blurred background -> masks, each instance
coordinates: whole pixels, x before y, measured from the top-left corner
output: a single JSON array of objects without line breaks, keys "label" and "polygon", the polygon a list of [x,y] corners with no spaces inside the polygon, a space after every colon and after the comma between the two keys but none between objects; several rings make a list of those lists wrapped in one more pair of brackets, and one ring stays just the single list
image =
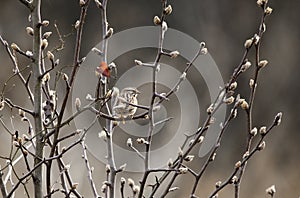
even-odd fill
[{"label": "blurred background", "polygon": [[[261,57],[269,61],[268,66],[261,72],[254,110],[254,126],[270,125],[278,111],[282,111],[284,116],[281,125],[275,128],[267,138],[267,145],[266,149],[253,157],[248,164],[241,188],[241,197],[264,197],[266,188],[274,184],[277,191],[277,197],[300,197],[300,161],[299,152],[300,148],[299,119],[298,112],[300,108],[298,100],[300,86],[299,73],[299,47],[300,41],[299,14],[300,2],[291,0],[283,1],[275,1],[269,0],[269,5],[274,9],[272,15],[266,20],[267,30],[263,39]],[[257,6],[255,0],[240,1],[236,0],[191,0],[187,1],[179,0],[170,1],[173,7],[173,13],[167,19],[169,27],[176,29],[189,35],[199,41],[205,41],[211,55],[218,66],[225,81],[229,78],[233,70],[240,61],[244,51],[243,45],[245,40],[257,32],[261,14],[261,10]],[[244,115],[242,113],[229,129],[224,138],[216,160],[206,173],[198,188],[198,194],[205,198],[214,188],[215,181],[224,180],[231,172],[236,161],[240,160],[245,139],[245,132],[246,124]],[[75,37],[73,25],[79,16],[79,10],[78,1],[43,0],[42,17],[50,21],[50,26],[45,29],[53,32],[49,48],[53,48],[59,44],[53,25],[56,21],[65,41],[65,49],[55,55],[60,59],[60,66],[71,66]],[[108,20],[116,33],[130,28],[142,26],[153,26],[153,17],[161,13],[161,1],[131,0],[108,1]],[[10,43],[15,42],[23,49],[31,49],[31,38],[26,33],[25,28],[31,25],[28,21],[28,11],[19,1],[1,0],[0,15],[0,35]],[[89,9],[83,36],[81,56],[85,56],[92,48],[101,41],[101,22],[100,13],[92,1]],[[86,172],[80,171],[84,165],[81,159],[81,151],[79,147],[72,151],[75,155],[66,155],[65,160],[72,164],[71,169],[77,173],[73,178],[81,184],[86,182]],[[1,89],[8,77],[12,75],[12,65],[2,45],[0,51],[0,61],[1,65],[0,80]],[[28,106],[22,86],[13,86],[14,82],[10,82],[5,95],[12,99],[16,104]],[[190,190],[193,182],[187,175],[176,183],[181,187],[179,191],[172,194],[172,197],[189,197],[186,193]],[[99,180],[99,189],[103,180],[104,165],[91,155],[90,159],[95,169],[95,180]],[[239,80],[239,91],[247,99],[249,78],[253,72],[253,68]],[[0,136],[0,150],[1,156],[7,154],[7,135],[1,129]],[[219,195],[222,197],[232,197],[233,187],[229,187]],[[91,192],[89,187],[80,184],[79,188],[88,198]],[[197,159],[192,165],[196,170],[202,162],[202,159]],[[125,56],[119,58],[117,62],[127,65]],[[134,173],[129,175],[138,181],[140,174]],[[8,122],[7,116],[10,112],[5,110],[3,119]],[[20,63],[25,66],[29,62],[20,58]],[[146,51],[146,55],[154,52]],[[151,54],[146,58],[151,60]],[[125,173],[121,176],[129,177]],[[143,55],[140,51],[138,57]],[[249,58],[254,58],[252,53]],[[15,127],[20,126],[16,122]],[[206,101],[207,96],[203,96]]]}]

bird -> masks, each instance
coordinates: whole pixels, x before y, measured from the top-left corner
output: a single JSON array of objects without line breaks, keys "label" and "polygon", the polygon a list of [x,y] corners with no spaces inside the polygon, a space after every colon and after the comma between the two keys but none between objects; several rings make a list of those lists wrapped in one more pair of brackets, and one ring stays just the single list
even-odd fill
[{"label": "bird", "polygon": [[135,88],[131,87],[127,87],[122,89],[120,93],[119,90],[117,87],[113,87],[112,98],[112,103],[111,101],[112,107],[112,115],[117,118],[132,118],[136,112],[137,110],[138,101],[137,97],[140,92]]}]

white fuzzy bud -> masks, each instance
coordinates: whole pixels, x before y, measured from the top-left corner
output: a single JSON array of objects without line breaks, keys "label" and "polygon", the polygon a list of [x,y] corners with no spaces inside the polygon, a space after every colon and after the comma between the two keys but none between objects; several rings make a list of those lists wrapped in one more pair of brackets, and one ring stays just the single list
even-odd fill
[{"label": "white fuzzy bud", "polygon": [[14,43],[12,43],[11,46],[12,49],[16,51],[20,51],[20,49],[18,45]]},{"label": "white fuzzy bud", "polygon": [[50,22],[47,20],[43,20],[42,23],[43,26],[46,27],[48,26]]},{"label": "white fuzzy bud", "polygon": [[33,28],[30,27],[26,27],[26,31],[28,35],[33,36],[34,35],[34,31]]},{"label": "white fuzzy bud", "polygon": [[185,161],[190,162],[194,159],[194,155],[187,155],[184,159]]},{"label": "white fuzzy bud", "polygon": [[263,141],[263,142],[259,144],[258,149],[260,151],[264,149],[266,145],[265,141]]},{"label": "white fuzzy bud", "polygon": [[253,40],[251,39],[247,39],[244,44],[244,47],[247,49],[249,49],[251,46],[253,42]]},{"label": "white fuzzy bud", "polygon": [[100,130],[102,131],[98,133],[98,137],[106,142],[107,140],[107,135],[105,131],[104,130]]},{"label": "white fuzzy bud", "polygon": [[78,29],[79,25],[80,25],[80,21],[78,19],[75,23],[74,28],[77,29]]},{"label": "white fuzzy bud", "polygon": [[185,80],[186,78],[186,74],[187,76],[186,72],[183,72],[180,77],[180,80]]},{"label": "white fuzzy bud", "polygon": [[236,161],[235,167],[236,169],[240,168],[242,163],[240,162],[242,161],[238,161],[237,163]]},{"label": "white fuzzy bud", "polygon": [[256,127],[254,127],[250,132],[250,133],[252,136],[256,136],[257,132],[258,131]]},{"label": "white fuzzy bud", "polygon": [[44,40],[45,39],[49,38],[52,34],[52,32],[48,31],[50,32],[45,32],[43,35]]},{"label": "white fuzzy bud", "polygon": [[156,15],[153,19],[153,21],[155,25],[159,25],[161,22],[160,18],[157,16]]},{"label": "white fuzzy bud", "polygon": [[51,62],[54,61],[54,56],[52,52],[50,51],[47,52],[47,57]]},{"label": "white fuzzy bud", "polygon": [[135,64],[139,66],[142,66],[143,64],[143,62],[139,60],[134,60]]},{"label": "white fuzzy bud", "polygon": [[274,125],[276,126],[280,125],[282,118],[282,112],[279,112],[275,117],[274,121]]},{"label": "white fuzzy bud", "polygon": [[81,8],[82,7],[85,5],[85,1],[83,0],[79,0],[79,4]]},{"label": "white fuzzy bud", "polygon": [[171,58],[175,58],[180,54],[179,51],[175,50],[175,51],[170,52],[170,54],[169,54]]},{"label": "white fuzzy bud", "polygon": [[180,174],[186,174],[188,172],[188,168],[184,167],[181,167],[178,169]]},{"label": "white fuzzy bud", "polygon": [[172,9],[173,10],[171,5],[169,5],[164,9],[164,13],[167,15],[170,15],[172,13]]},{"label": "white fuzzy bud", "polygon": [[28,51],[25,52],[26,56],[31,57],[33,56],[33,52],[31,51],[26,50]]},{"label": "white fuzzy bud", "polygon": [[167,23],[164,21],[162,23],[162,31],[165,32],[167,31],[168,27]]},{"label": "white fuzzy bud", "polygon": [[276,190],[275,185],[274,185],[270,186],[270,187],[266,189],[266,193],[269,195],[273,196],[276,192]]},{"label": "white fuzzy bud", "polygon": [[47,49],[48,43],[47,39],[42,39],[41,45],[41,49],[44,50],[46,47]]},{"label": "white fuzzy bud", "polygon": [[262,126],[259,130],[259,131],[261,135],[265,135],[267,132],[267,127],[266,126]]},{"label": "white fuzzy bud", "polygon": [[271,7],[267,7],[265,10],[265,14],[267,15],[271,15],[271,14],[273,10]]},{"label": "white fuzzy bud", "polygon": [[78,112],[80,110],[81,106],[81,102],[79,98],[76,98],[75,101],[75,106]]},{"label": "white fuzzy bud", "polygon": [[132,147],[133,143],[131,138],[128,138],[126,143],[128,147]]},{"label": "white fuzzy bud", "polygon": [[133,179],[129,178],[128,179],[127,181],[129,186],[132,187],[136,184],[135,183]]},{"label": "white fuzzy bud", "polygon": [[254,87],[254,81],[255,80],[251,79],[249,81],[249,87],[252,88]]},{"label": "white fuzzy bud", "polygon": [[208,53],[208,49],[207,48],[203,48],[202,47],[201,52],[202,55],[206,55]]},{"label": "white fuzzy bud", "polygon": [[110,27],[107,32],[106,37],[105,35],[105,39],[110,38],[113,34],[114,31],[113,28]]},{"label": "white fuzzy bud", "polygon": [[268,61],[266,60],[261,60],[258,64],[259,67],[261,68],[265,67],[268,63]]}]

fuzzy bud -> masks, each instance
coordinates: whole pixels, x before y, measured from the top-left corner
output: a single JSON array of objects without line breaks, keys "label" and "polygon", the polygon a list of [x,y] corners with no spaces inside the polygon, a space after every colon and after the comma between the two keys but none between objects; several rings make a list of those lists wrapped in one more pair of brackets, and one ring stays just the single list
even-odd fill
[{"label": "fuzzy bud", "polygon": [[131,187],[133,187],[135,184],[133,179],[129,178],[128,178],[127,182],[128,180],[128,185]]},{"label": "fuzzy bud", "polygon": [[186,74],[187,76],[186,72],[183,72],[181,76],[180,75],[180,80],[185,80],[186,78]]},{"label": "fuzzy bud", "polygon": [[256,136],[257,132],[258,131],[256,127],[254,127],[250,132],[251,136]]},{"label": "fuzzy bud", "polygon": [[213,104],[212,104],[207,108],[207,112],[209,115],[212,114],[212,113],[214,110]]},{"label": "fuzzy bud", "polygon": [[188,172],[188,168],[184,167],[181,167],[178,169],[180,174],[186,174]]},{"label": "fuzzy bud", "polygon": [[247,159],[245,158],[249,157],[250,154],[249,151],[246,151],[243,156],[243,159]]},{"label": "fuzzy bud", "polygon": [[50,51],[47,52],[47,57],[51,62],[54,61],[54,56],[52,52]]},{"label": "fuzzy bud", "polygon": [[86,96],[86,100],[90,101],[94,101],[96,99],[94,98],[93,98],[91,94],[87,94]]},{"label": "fuzzy bud", "polygon": [[105,131],[104,130],[100,130],[102,131],[98,133],[98,137],[104,141],[106,142],[107,140],[107,135]]},{"label": "fuzzy bud", "polygon": [[78,187],[79,183],[73,183],[72,188],[74,190]]},{"label": "fuzzy bud", "polygon": [[206,55],[208,53],[208,49],[206,48],[202,48],[200,52],[201,52],[202,55]]},{"label": "fuzzy bud", "polygon": [[282,118],[282,112],[279,112],[275,117],[274,121],[274,125],[276,126],[280,125]]},{"label": "fuzzy bud", "polygon": [[49,21],[47,20],[43,20],[42,23],[43,26],[46,27],[49,25]]},{"label": "fuzzy bud", "polygon": [[176,58],[180,53],[176,50],[177,51],[173,51],[169,54],[171,58]]},{"label": "fuzzy bud", "polygon": [[268,61],[266,60],[262,60],[258,63],[258,67],[262,68],[266,66],[268,63]]},{"label": "fuzzy bud", "polygon": [[26,50],[28,51],[25,52],[26,56],[31,57],[33,56],[33,52],[31,51]]},{"label": "fuzzy bud", "polygon": [[200,136],[198,140],[198,143],[202,143],[204,139],[204,136]]},{"label": "fuzzy bud", "polygon": [[83,0],[79,0],[79,4],[81,8],[82,7],[85,5],[85,1]]},{"label": "fuzzy bud", "polygon": [[78,19],[75,23],[74,28],[77,29],[78,29],[79,25],[80,25],[80,21]]},{"label": "fuzzy bud", "polygon": [[274,196],[274,195],[276,192],[276,190],[275,185],[274,185],[270,186],[270,187],[266,189],[266,193],[269,195]]},{"label": "fuzzy bud", "polygon": [[107,185],[105,184],[104,183],[101,187],[101,192],[104,193],[105,193],[107,189]]},{"label": "fuzzy bud", "polygon": [[110,173],[111,171],[111,169],[109,165],[107,164],[105,168],[106,173]]},{"label": "fuzzy bud", "polygon": [[153,19],[153,21],[155,25],[159,25],[161,22],[160,18],[157,16],[156,15]]},{"label": "fuzzy bud", "polygon": [[247,110],[249,107],[249,105],[244,99],[241,104],[241,108],[245,110]]},{"label": "fuzzy bud", "polygon": [[64,81],[68,81],[69,78],[67,74],[66,73],[62,73],[62,78]]},{"label": "fuzzy bud", "polygon": [[81,102],[79,98],[76,98],[75,101],[75,106],[78,112],[80,110],[81,106]]},{"label": "fuzzy bud", "polygon": [[16,51],[20,51],[20,49],[18,45],[14,43],[12,43],[11,46],[12,49]]},{"label": "fuzzy bud", "polygon": [[143,138],[139,138],[136,140],[138,144],[143,144],[147,141]]},{"label": "fuzzy bud", "polygon": [[247,50],[248,49],[252,46],[253,42],[253,40],[251,39],[247,39],[244,44],[244,46]]},{"label": "fuzzy bud", "polygon": [[184,159],[185,161],[190,162],[194,159],[194,155],[187,155]]},{"label": "fuzzy bud", "polygon": [[46,47],[47,49],[48,43],[47,39],[42,39],[41,45],[41,49],[44,50]]},{"label": "fuzzy bud", "polygon": [[262,126],[259,130],[259,131],[261,135],[265,135],[267,133],[267,129],[266,126]]},{"label": "fuzzy bud", "polygon": [[162,23],[162,31],[165,32],[167,31],[168,27],[167,23],[164,21]]},{"label": "fuzzy bud", "polygon": [[238,181],[238,177],[237,176],[233,176],[231,180],[231,183],[235,183],[234,184]]},{"label": "fuzzy bud", "polygon": [[258,149],[260,151],[264,149],[266,145],[265,141],[263,141],[263,142],[259,144]]},{"label": "fuzzy bud", "polygon": [[113,34],[114,31],[113,28],[109,28],[105,37],[105,39],[110,38]]},{"label": "fuzzy bud", "polygon": [[256,33],[254,36],[254,44],[257,45],[258,45],[258,44],[260,40],[260,35],[259,37]]},{"label": "fuzzy bud", "polygon": [[42,83],[45,84],[47,82],[49,82],[50,78],[50,73],[49,72],[45,74],[42,79]]},{"label": "fuzzy bud", "polygon": [[252,88],[254,87],[254,83],[255,84],[253,79],[250,79],[249,82],[249,87]]},{"label": "fuzzy bud", "polygon": [[267,15],[271,15],[271,14],[273,10],[271,7],[267,7],[265,10],[265,14]]},{"label": "fuzzy bud", "polygon": [[30,27],[26,27],[26,31],[28,35],[33,36],[34,35],[34,31],[33,28]]},{"label": "fuzzy bud", "polygon": [[235,90],[236,89],[238,84],[236,83],[238,82],[234,82],[230,84],[229,89],[230,90]]},{"label": "fuzzy bud", "polygon": [[214,161],[216,156],[216,152],[215,154],[214,152],[210,159],[210,161]]},{"label": "fuzzy bud", "polygon": [[221,186],[222,182],[221,181],[217,181],[219,182],[215,182],[217,183],[215,184],[216,188],[219,188]]},{"label": "fuzzy bud", "polygon": [[245,72],[249,67],[250,69],[251,63],[250,61],[246,61],[242,66],[241,69],[242,72]]},{"label": "fuzzy bud", "polygon": [[131,138],[128,138],[126,143],[128,147],[132,147],[133,145],[133,143]]},{"label": "fuzzy bud", "polygon": [[231,96],[228,98],[224,99],[224,102],[229,105],[230,103],[231,105],[234,101],[234,97],[232,96]]},{"label": "fuzzy bud", "polygon": [[172,9],[173,10],[171,5],[169,5],[164,9],[164,13],[167,15],[170,15],[172,13]]},{"label": "fuzzy bud", "polygon": [[237,163],[236,161],[235,167],[236,169],[240,168],[242,163],[240,162],[242,161],[238,161]]},{"label": "fuzzy bud", "polygon": [[123,177],[121,177],[120,181],[121,179],[121,185],[124,185],[126,183],[126,179]]},{"label": "fuzzy bud", "polygon": [[52,32],[48,31],[50,32],[45,32],[43,35],[44,40],[45,39],[49,38],[52,34]]},{"label": "fuzzy bud", "polygon": [[25,112],[21,109],[19,109],[19,116],[24,117],[25,117]]},{"label": "fuzzy bud", "polygon": [[135,64],[138,66],[142,66],[143,64],[143,62],[139,60],[134,60]]}]

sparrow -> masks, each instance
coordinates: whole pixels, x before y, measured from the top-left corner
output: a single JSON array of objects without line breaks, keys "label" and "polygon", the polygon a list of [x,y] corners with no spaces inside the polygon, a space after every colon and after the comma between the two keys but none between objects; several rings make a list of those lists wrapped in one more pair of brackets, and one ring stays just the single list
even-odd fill
[{"label": "sparrow", "polygon": [[114,117],[121,118],[133,117],[137,110],[137,107],[133,105],[138,105],[138,101],[137,97],[140,92],[135,88],[131,87],[127,87],[121,90],[121,92],[119,92],[119,89],[115,87],[113,88],[112,99],[112,113]]}]

